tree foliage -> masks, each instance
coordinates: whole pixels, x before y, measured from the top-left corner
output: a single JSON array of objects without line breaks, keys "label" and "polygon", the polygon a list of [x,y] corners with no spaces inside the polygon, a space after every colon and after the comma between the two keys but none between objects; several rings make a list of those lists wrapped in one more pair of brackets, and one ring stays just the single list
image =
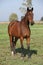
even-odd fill
[{"label": "tree foliage", "polygon": [[12,13],[9,17],[9,21],[16,20],[18,19],[18,17],[16,13]]},{"label": "tree foliage", "polygon": [[32,0],[24,0],[23,4],[22,2],[22,7],[20,7],[21,12],[24,14],[25,14],[27,6],[28,7],[32,7]]}]

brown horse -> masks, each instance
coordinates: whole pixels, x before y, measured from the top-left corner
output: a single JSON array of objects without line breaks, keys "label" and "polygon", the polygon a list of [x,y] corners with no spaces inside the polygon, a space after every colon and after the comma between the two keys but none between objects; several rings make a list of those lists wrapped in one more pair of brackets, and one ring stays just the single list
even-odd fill
[{"label": "brown horse", "polygon": [[[26,38],[27,42],[27,46],[29,51],[30,49],[30,35],[31,33],[29,25],[30,22],[32,26],[34,24],[33,17],[33,8],[29,9],[28,7],[27,10],[27,11],[24,17],[21,21],[14,21],[10,22],[10,24],[8,26],[8,32],[10,39],[10,43],[12,54],[15,53],[15,48],[17,40],[20,39],[22,52],[23,52],[23,47],[24,49],[23,44],[23,39]],[[14,39],[14,37],[15,37],[15,38]]]}]

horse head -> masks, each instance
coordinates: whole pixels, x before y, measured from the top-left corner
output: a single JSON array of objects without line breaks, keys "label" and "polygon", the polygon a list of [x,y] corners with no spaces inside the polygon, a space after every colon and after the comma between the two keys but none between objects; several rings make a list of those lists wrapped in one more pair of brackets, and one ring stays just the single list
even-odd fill
[{"label": "horse head", "polygon": [[27,18],[27,22],[31,23],[32,26],[34,24],[33,17],[33,8],[29,9],[31,8],[27,7],[27,12],[26,16]]}]

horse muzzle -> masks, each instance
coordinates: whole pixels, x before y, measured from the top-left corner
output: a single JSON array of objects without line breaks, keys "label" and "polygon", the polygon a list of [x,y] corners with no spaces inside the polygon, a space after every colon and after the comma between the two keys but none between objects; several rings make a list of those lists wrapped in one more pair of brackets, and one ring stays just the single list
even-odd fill
[{"label": "horse muzzle", "polygon": [[33,25],[35,24],[34,21],[30,24]]}]

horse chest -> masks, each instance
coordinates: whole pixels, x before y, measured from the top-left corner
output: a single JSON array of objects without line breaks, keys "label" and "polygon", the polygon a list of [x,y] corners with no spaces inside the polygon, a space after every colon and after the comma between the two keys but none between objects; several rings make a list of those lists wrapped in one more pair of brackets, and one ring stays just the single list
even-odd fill
[{"label": "horse chest", "polygon": [[30,31],[26,25],[21,25],[21,35],[25,37],[25,36],[29,36],[30,35]]}]

